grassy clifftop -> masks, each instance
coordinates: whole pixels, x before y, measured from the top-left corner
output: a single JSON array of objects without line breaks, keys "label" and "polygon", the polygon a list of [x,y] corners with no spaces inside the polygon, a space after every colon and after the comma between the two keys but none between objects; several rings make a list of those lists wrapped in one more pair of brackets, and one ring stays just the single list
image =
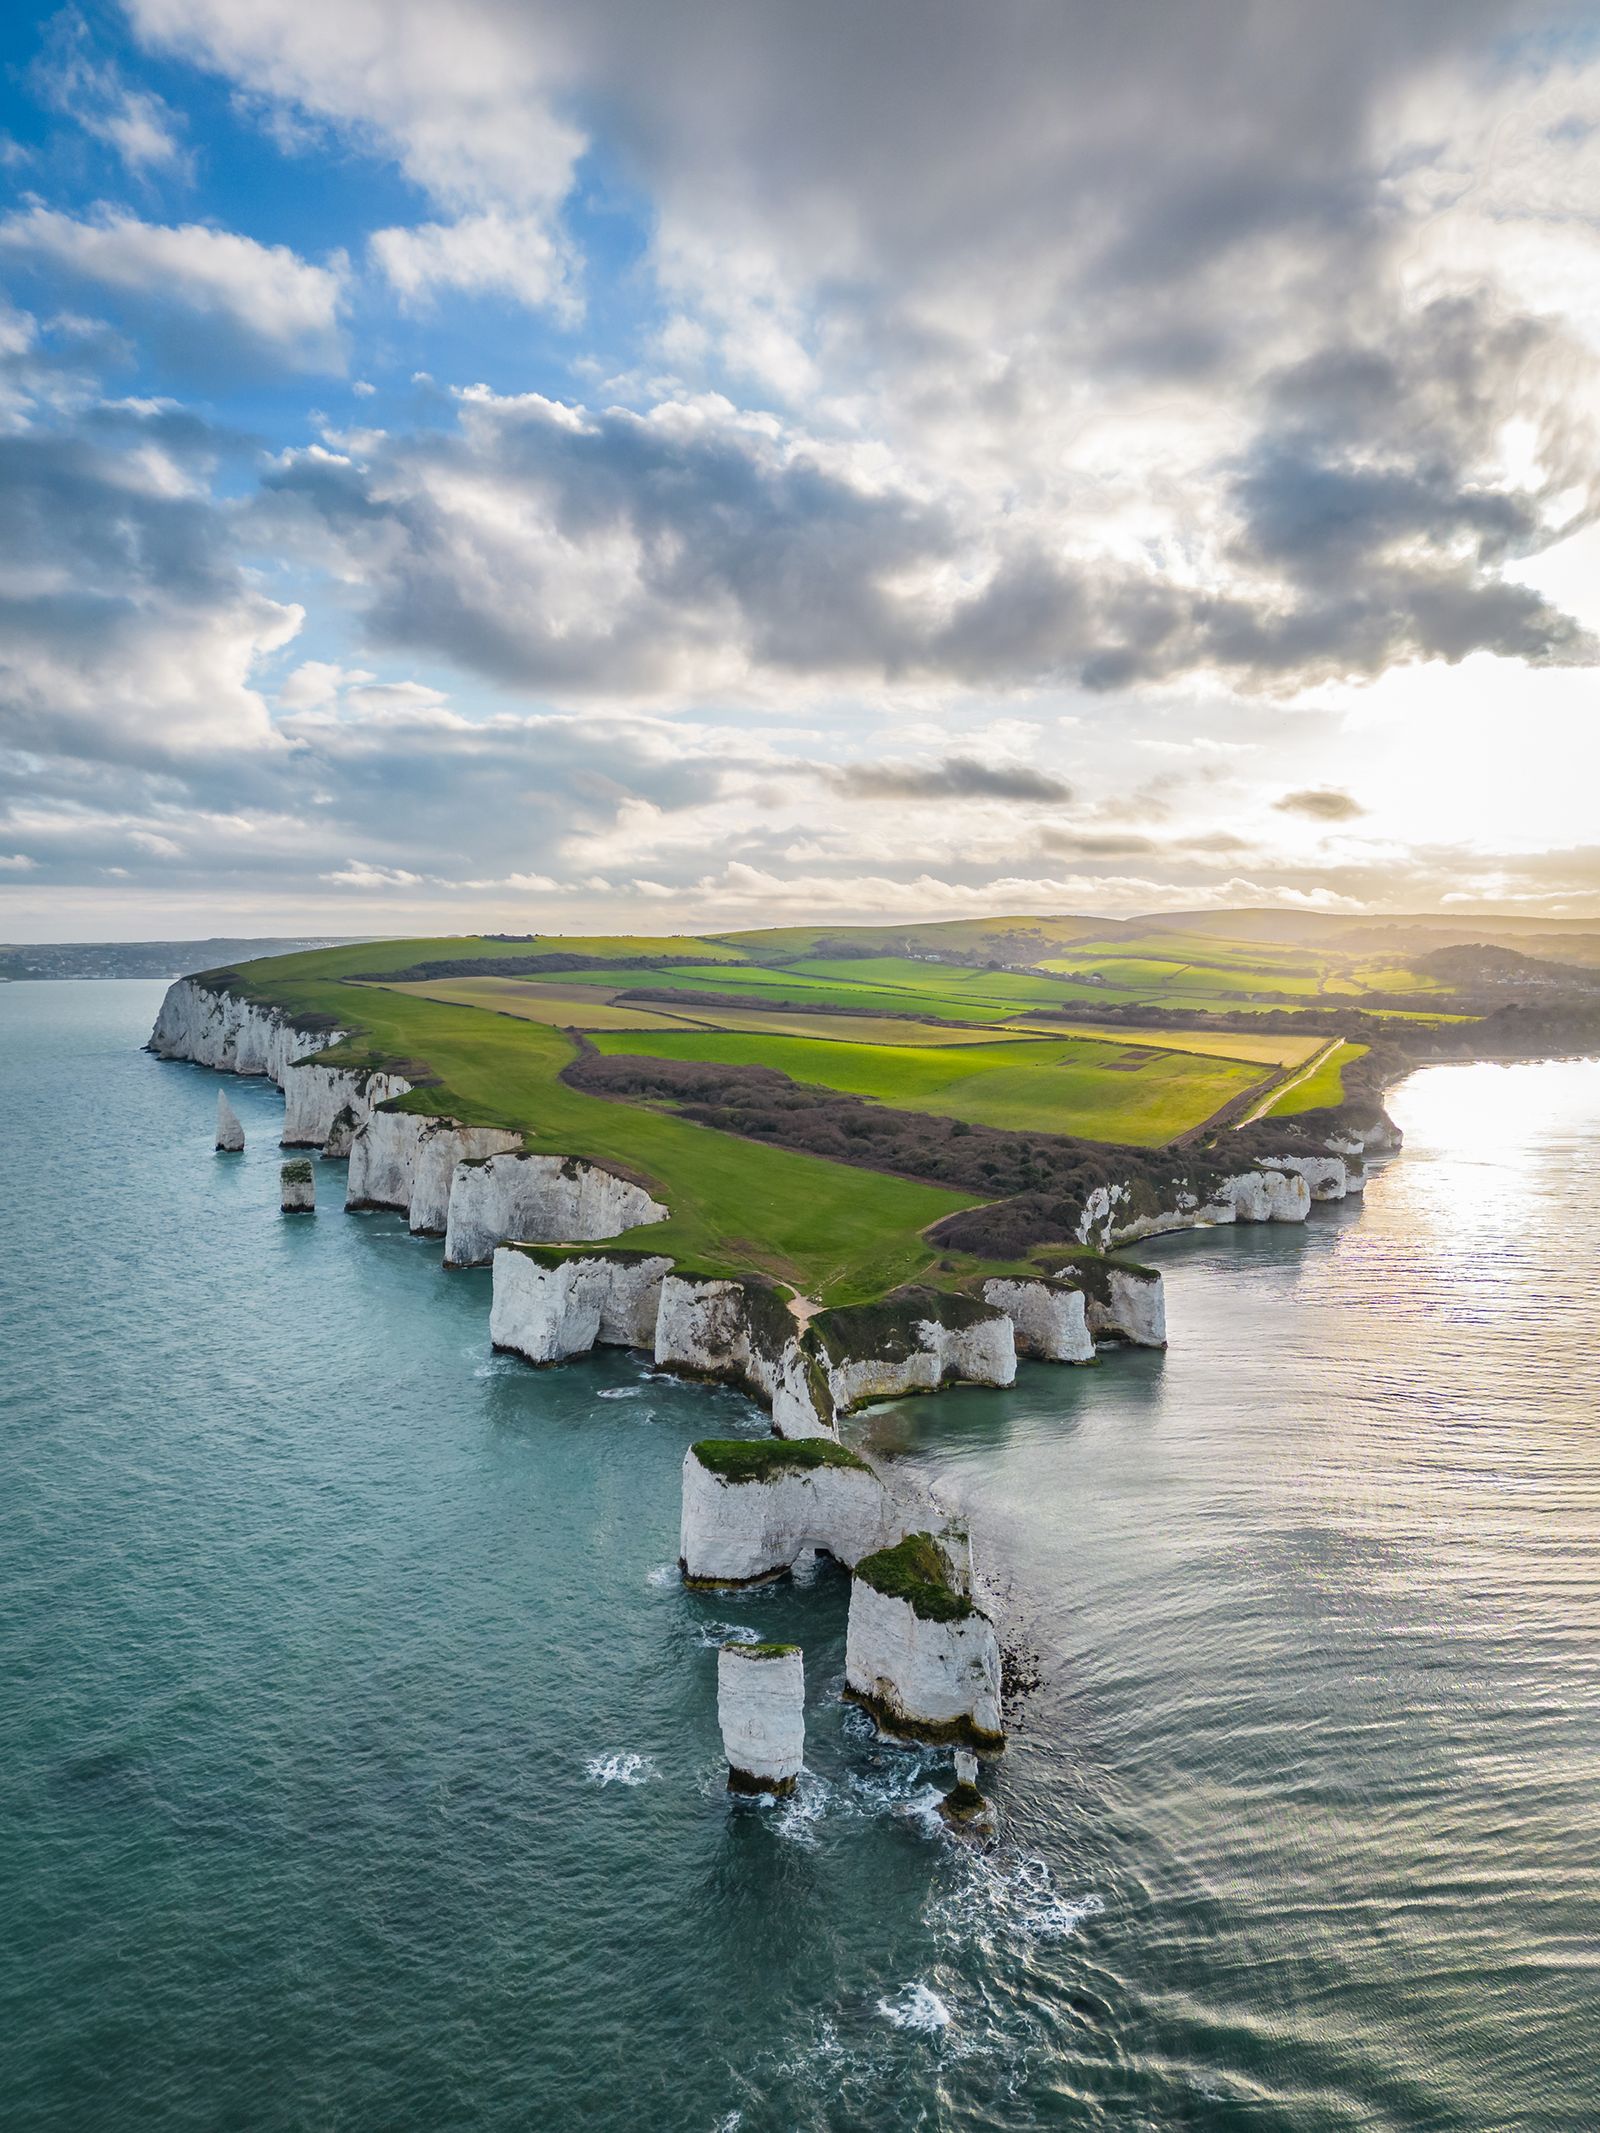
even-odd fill
[{"label": "grassy clifftop", "polygon": [[[765,1272],[824,1302],[847,1302],[874,1296],[917,1276],[936,1256],[920,1233],[945,1215],[974,1204],[974,1197],[747,1142],[646,1107],[596,1098],[568,1088],[558,1077],[575,1052],[574,1039],[548,1026],[348,981],[358,974],[413,965],[428,951],[457,956],[480,944],[484,955],[505,955],[504,942],[414,941],[329,950],[253,963],[235,975],[232,989],[299,1014],[331,1016],[352,1035],[319,1059],[371,1066],[399,1061],[426,1068],[434,1080],[403,1101],[410,1109],[522,1130],[531,1149],[583,1157],[626,1171],[648,1185],[674,1211],[670,1222],[650,1229],[650,1247],[721,1273]],[[653,942],[619,952],[651,952]]]},{"label": "grassy clifftop", "polygon": [[[888,932],[845,940],[819,932],[731,936],[451,937],[358,943],[251,962],[225,975],[228,988],[290,1012],[307,1026],[348,1032],[327,1061],[401,1071],[415,1084],[403,1108],[521,1131],[530,1149],[595,1161],[637,1179],[673,1211],[649,1246],[710,1274],[761,1273],[829,1306],[866,1302],[918,1280],[952,1291],[999,1264],[960,1248],[950,1217],[1060,1180],[1063,1161],[1080,1183],[1102,1154],[1123,1172],[1171,1143],[1237,1111],[1323,1045],[1314,1020],[1278,1015],[1279,1029],[1071,1028],[1092,978],[1125,999],[1135,982],[1171,1003],[1196,983],[1231,1000],[1247,985],[1258,999],[1357,987],[1357,977],[1276,945],[1255,958],[1236,944],[1170,943],[1068,920],[1034,927],[999,919],[939,942],[941,957]],[[1327,1103],[1348,1046],[1292,1100]]]}]

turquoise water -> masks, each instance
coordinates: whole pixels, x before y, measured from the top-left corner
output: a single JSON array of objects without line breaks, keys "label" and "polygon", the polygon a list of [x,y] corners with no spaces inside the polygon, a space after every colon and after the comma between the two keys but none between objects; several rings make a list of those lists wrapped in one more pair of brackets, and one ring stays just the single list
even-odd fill
[{"label": "turquoise water", "polygon": [[[925,1813],[939,1764],[878,1746],[841,1706],[843,1580],[718,1600],[676,1584],[677,1466],[692,1436],[762,1427],[736,1397],[656,1379],[624,1354],[539,1374],[489,1353],[485,1275],[452,1275],[392,1217],[339,1214],[343,1170],[323,1164],[314,1222],[276,1214],[278,1096],[261,1083],[227,1083],[251,1140],[243,1160],[210,1153],[217,1077],[141,1054],[160,987],[88,983],[0,987],[8,1229],[0,1307],[0,2120],[8,2129],[591,2128],[721,2133],[853,2128],[1572,2129],[1600,2124],[1600,1509],[1595,1298],[1600,1279],[1600,1065],[1430,1070],[1395,1095],[1409,1147],[1356,1209],[1320,1210],[1310,1226],[1165,1241],[1173,1348],[880,1411],[870,1436],[968,1506],[1044,1677],[996,1781],[1006,1837],[988,1858],[953,1848]],[[716,1750],[713,1648],[727,1624],[804,1641],[813,1699],[804,1789],[781,1811],[729,1805]]]}]

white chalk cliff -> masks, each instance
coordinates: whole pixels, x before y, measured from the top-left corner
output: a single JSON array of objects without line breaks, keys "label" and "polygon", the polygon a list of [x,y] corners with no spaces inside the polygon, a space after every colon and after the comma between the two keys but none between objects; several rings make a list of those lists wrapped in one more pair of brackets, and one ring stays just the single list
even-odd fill
[{"label": "white chalk cliff", "polygon": [[670,1212],[637,1183],[578,1159],[508,1150],[458,1162],[450,1191],[444,1255],[448,1266],[488,1264],[497,1246],[509,1242],[554,1243],[604,1242],[634,1228],[666,1220]]},{"label": "white chalk cliff", "polygon": [[1002,1311],[971,1298],[915,1288],[871,1306],[822,1311],[811,1323],[825,1363],[835,1406],[841,1412],[871,1400],[937,1389],[946,1382],[958,1381],[1002,1387],[1015,1382],[1017,1347],[1013,1321]]},{"label": "white chalk cliff", "polygon": [[1149,1188],[1130,1181],[1097,1186],[1088,1194],[1078,1226],[1078,1241],[1105,1251],[1147,1237],[1195,1227],[1231,1224],[1240,1221],[1303,1221],[1309,1212],[1310,1196],[1285,1179],[1285,1169],[1294,1170],[1304,1158],[1268,1159],[1201,1192],[1178,1184],[1160,1204],[1154,1204]]},{"label": "white chalk cliff", "polygon": [[[380,1104],[406,1093],[412,1085],[405,1077],[382,1071],[322,1065],[312,1061],[293,1061],[281,1079],[286,1107],[280,1143],[287,1147],[316,1147],[331,1155],[348,1156],[353,1137]],[[331,1144],[337,1127],[342,1127],[339,1147]]]},{"label": "white chalk cliff", "polygon": [[736,1385],[771,1410],[775,1435],[787,1440],[834,1435],[835,1408],[827,1373],[812,1336],[790,1315],[780,1289],[758,1278],[722,1278],[673,1272],[663,1285],[654,1341],[654,1359],[660,1367]]},{"label": "white chalk cliff", "polygon": [[266,1076],[281,1085],[292,1061],[334,1043],[342,1032],[302,1029],[276,1008],[264,1007],[227,991],[213,992],[192,977],[175,980],[163,999],[147,1048],[159,1057],[182,1060],[247,1076]]},{"label": "white chalk cliff", "polygon": [[282,1211],[286,1213],[315,1212],[315,1180],[310,1164],[302,1158],[282,1164],[280,1172],[280,1202]]},{"label": "white chalk cliff", "polygon": [[1359,1159],[1335,1154],[1281,1155],[1263,1157],[1263,1164],[1273,1173],[1301,1178],[1313,1201],[1337,1201],[1364,1190],[1365,1174]]},{"label": "white chalk cliff", "polygon": [[805,1688],[802,1652],[798,1647],[736,1644],[723,1645],[718,1654],[718,1719],[728,1766],[730,1790],[784,1794],[792,1792],[803,1765]]},{"label": "white chalk cliff", "polygon": [[1163,1348],[1166,1344],[1164,1288],[1160,1272],[1123,1260],[1079,1259],[1059,1269],[1058,1280],[1083,1290],[1087,1329],[1096,1339]]},{"label": "white chalk cliff", "polygon": [[631,1251],[541,1258],[537,1249],[501,1245],[494,1253],[490,1333],[495,1348],[513,1352],[536,1364],[546,1364],[589,1352],[597,1343],[653,1349],[662,1283],[672,1264],[670,1258]]},{"label": "white chalk cliff", "polygon": [[521,1135],[506,1129],[463,1125],[454,1120],[379,1107],[353,1135],[350,1149],[346,1209],[392,1209],[406,1214],[413,1233],[446,1234],[457,1168],[461,1163],[520,1148]]},{"label": "white chalk cliff", "polygon": [[1081,1363],[1094,1360],[1094,1342],[1087,1323],[1083,1291],[1050,1279],[996,1278],[983,1282],[983,1300],[1005,1313],[1012,1325],[1015,1351],[1019,1356],[1065,1363]]},{"label": "white chalk cliff", "polygon": [[[715,1462],[726,1448],[714,1444],[690,1447],[683,1462],[680,1561],[685,1577],[695,1583],[738,1584],[771,1577],[791,1568],[808,1551],[823,1550],[848,1566],[899,1538],[903,1527],[896,1505],[870,1465],[832,1445],[804,1443],[787,1446],[770,1440],[737,1448],[752,1454],[771,1452],[754,1474],[718,1472]],[[804,1454],[826,1451],[829,1464],[799,1464]]]}]

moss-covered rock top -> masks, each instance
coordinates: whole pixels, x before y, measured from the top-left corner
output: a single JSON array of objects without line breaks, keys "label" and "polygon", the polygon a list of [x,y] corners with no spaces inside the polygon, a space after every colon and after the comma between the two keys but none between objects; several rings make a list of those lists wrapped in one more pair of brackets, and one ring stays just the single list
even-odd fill
[{"label": "moss-covered rock top", "polygon": [[854,1575],[879,1593],[905,1601],[923,1619],[948,1622],[964,1619],[978,1612],[970,1596],[955,1589],[944,1554],[933,1537],[925,1532],[907,1535],[900,1543],[863,1558],[856,1566]]},{"label": "moss-covered rock top", "polygon": [[282,1164],[280,1174],[283,1183],[310,1184],[313,1180],[313,1169],[309,1160],[301,1158],[287,1161]]},{"label": "moss-covered rock top", "polygon": [[810,1323],[814,1334],[834,1362],[842,1364],[857,1359],[900,1360],[920,1348],[916,1327],[929,1321],[957,1331],[989,1321],[997,1315],[994,1308],[975,1297],[918,1286],[904,1289],[879,1301],[821,1311]]},{"label": "moss-covered rock top", "polygon": [[867,1463],[847,1448],[831,1440],[819,1438],[788,1439],[766,1438],[759,1439],[701,1440],[690,1447],[700,1466],[729,1483],[767,1481],[789,1473],[802,1473],[823,1468],[840,1468],[872,1473]]},{"label": "moss-covered rock top", "polygon": [[802,1648],[797,1644],[777,1642],[749,1643],[734,1641],[723,1645],[721,1649],[738,1657],[757,1661],[777,1659],[800,1653]]}]

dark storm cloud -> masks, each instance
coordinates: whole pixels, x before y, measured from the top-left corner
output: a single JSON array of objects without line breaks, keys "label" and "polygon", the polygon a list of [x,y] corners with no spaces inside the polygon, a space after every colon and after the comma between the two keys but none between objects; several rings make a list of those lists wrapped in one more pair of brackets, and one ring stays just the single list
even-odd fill
[{"label": "dark storm cloud", "polygon": [[1273,804],[1278,811],[1298,814],[1314,820],[1329,822],[1345,822],[1364,815],[1367,811],[1349,794],[1333,788],[1314,788],[1286,793]]}]

